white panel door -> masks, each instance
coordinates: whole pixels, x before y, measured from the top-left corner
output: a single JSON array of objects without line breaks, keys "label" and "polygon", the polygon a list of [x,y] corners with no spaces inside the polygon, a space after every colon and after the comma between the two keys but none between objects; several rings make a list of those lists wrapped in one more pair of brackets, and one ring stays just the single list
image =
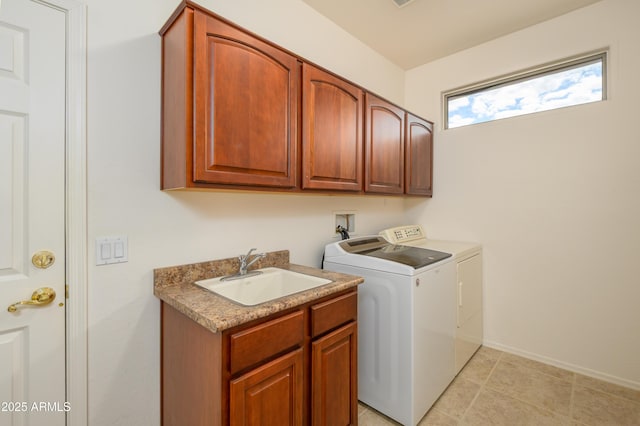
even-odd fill
[{"label": "white panel door", "polygon": [[[65,13],[34,0],[1,0],[0,7],[0,367],[0,426],[64,426],[69,405],[65,403],[65,106],[65,56],[66,32]],[[15,304],[22,301],[33,302],[32,293],[41,288],[49,288],[56,292],[55,300],[47,304]],[[38,260],[48,262],[45,257],[38,256],[32,261],[34,254],[42,251],[51,253],[56,257],[47,268],[35,266]]]}]

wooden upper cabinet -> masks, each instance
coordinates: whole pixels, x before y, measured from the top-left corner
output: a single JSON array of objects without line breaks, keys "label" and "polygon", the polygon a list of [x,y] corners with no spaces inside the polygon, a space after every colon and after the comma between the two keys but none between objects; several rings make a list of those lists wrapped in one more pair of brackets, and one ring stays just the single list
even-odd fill
[{"label": "wooden upper cabinet", "polygon": [[226,22],[200,10],[187,7],[163,34],[163,188],[201,186],[212,184],[293,188],[297,186],[298,138],[297,124],[300,89],[300,63],[296,57]]},{"label": "wooden upper cabinet", "polygon": [[192,186],[193,126],[193,10],[185,7],[175,18],[170,20],[160,32],[162,36],[162,96],[161,141],[161,189],[185,188]]},{"label": "wooden upper cabinet", "polygon": [[433,127],[432,123],[408,113],[406,115],[405,178],[405,194],[415,195],[432,196],[432,174],[433,152]]},{"label": "wooden upper cabinet", "polygon": [[162,39],[162,118],[161,189],[203,188],[226,188],[294,192],[311,191],[432,196],[432,123],[423,120],[345,80],[305,61],[293,53],[287,51],[186,0],[182,2],[160,32]]},{"label": "wooden upper cabinet", "polygon": [[194,180],[199,182],[290,187],[296,187],[297,138],[296,134],[297,112],[297,101],[299,93],[299,64],[296,58],[225,23],[196,10],[194,27],[195,51],[195,159]]},{"label": "wooden upper cabinet", "polygon": [[302,70],[302,188],[307,189],[321,189],[355,191],[362,191],[362,157],[363,147],[362,143],[363,93],[361,89],[314,66],[304,63]]},{"label": "wooden upper cabinet", "polygon": [[405,144],[404,140],[405,124],[405,111],[394,105],[367,92],[365,97],[366,101],[365,136],[365,191],[371,193],[394,194],[403,194],[405,177],[404,165],[405,161]]}]

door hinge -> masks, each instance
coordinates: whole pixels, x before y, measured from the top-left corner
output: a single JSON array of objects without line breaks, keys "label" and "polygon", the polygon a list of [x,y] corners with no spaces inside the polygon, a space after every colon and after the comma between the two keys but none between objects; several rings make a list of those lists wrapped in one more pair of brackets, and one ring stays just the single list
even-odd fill
[{"label": "door hinge", "polygon": [[67,285],[69,284],[65,285],[65,299],[69,299],[69,285]]}]

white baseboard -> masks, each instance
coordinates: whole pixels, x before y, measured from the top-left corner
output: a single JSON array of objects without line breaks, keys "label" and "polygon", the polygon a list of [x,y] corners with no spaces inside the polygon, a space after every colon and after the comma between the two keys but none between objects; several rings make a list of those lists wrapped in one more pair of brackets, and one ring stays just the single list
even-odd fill
[{"label": "white baseboard", "polygon": [[640,382],[629,380],[593,370],[540,355],[491,341],[484,340],[483,345],[492,348],[515,355],[516,355],[546,364],[558,367],[572,372],[629,388],[636,390],[640,390]]}]

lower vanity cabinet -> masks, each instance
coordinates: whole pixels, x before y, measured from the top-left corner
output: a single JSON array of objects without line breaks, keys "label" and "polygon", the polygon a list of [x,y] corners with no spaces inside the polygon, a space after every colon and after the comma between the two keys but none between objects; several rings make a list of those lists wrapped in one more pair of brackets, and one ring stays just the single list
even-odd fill
[{"label": "lower vanity cabinet", "polygon": [[330,426],[357,425],[357,291],[353,289],[217,333],[212,332],[189,318],[166,303],[162,303],[162,426],[237,425],[325,425]]}]

